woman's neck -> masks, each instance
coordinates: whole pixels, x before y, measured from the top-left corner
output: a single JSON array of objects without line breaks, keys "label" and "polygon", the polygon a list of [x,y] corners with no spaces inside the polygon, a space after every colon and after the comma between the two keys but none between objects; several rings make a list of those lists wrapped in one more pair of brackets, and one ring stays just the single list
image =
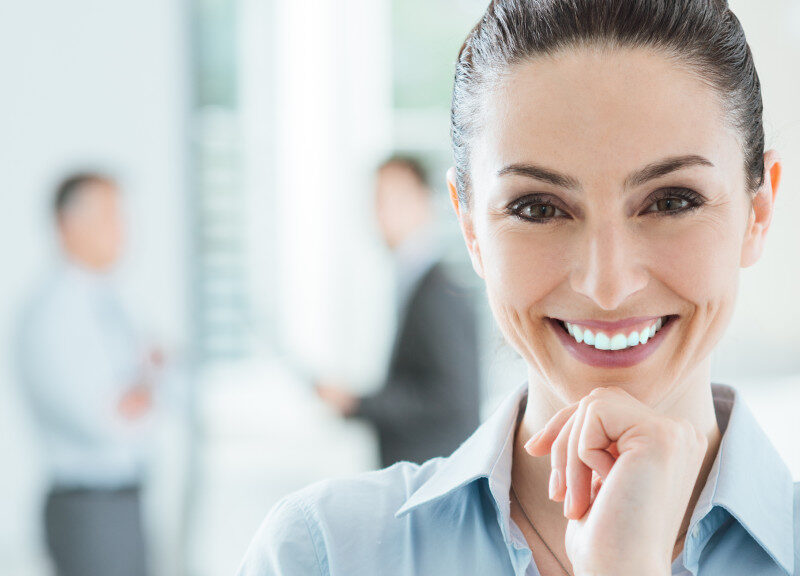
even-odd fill
[{"label": "woman's neck", "polygon": [[[529,370],[528,395],[524,414],[516,432],[514,447],[513,477],[515,489],[526,510],[538,519],[537,528],[552,547],[557,546],[563,553],[564,547],[564,536],[568,521],[563,515],[563,503],[549,500],[548,487],[550,475],[550,456],[532,457],[525,452],[523,446],[528,439],[542,428],[556,412],[570,403],[565,401],[533,371]],[[710,366],[707,360],[695,372],[665,394],[659,394],[659,390],[652,390],[652,399],[643,400],[659,413],[674,418],[685,418],[708,438],[708,449],[683,520],[679,534],[687,529],[693,511],[715,459],[722,438],[717,422],[710,382]],[[683,538],[676,543],[675,558],[683,547]]]}]

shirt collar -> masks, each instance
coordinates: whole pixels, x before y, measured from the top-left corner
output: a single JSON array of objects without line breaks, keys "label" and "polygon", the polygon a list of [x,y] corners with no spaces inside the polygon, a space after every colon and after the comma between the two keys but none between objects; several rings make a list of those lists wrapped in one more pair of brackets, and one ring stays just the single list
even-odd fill
[{"label": "shirt collar", "polygon": [[[406,500],[402,507],[395,513],[398,517],[421,505],[438,499],[453,491],[481,478],[493,479],[496,467],[509,468],[509,488],[510,486],[510,468],[512,444],[515,425],[521,402],[527,397],[527,384],[523,384],[505,398],[501,404],[489,418],[452,455],[447,458],[436,472]],[[508,509],[508,498],[506,493],[506,498],[500,500]]]},{"label": "shirt collar", "polygon": [[[723,509],[736,519],[763,549],[790,574],[794,571],[793,483],[791,473],[735,388],[722,384],[712,384],[712,392],[717,419],[722,435],[720,446],[708,478],[693,512],[685,547],[686,567],[696,566],[703,546],[722,522],[715,509]],[[398,518],[419,506],[437,500],[481,478],[487,478],[502,518],[501,526],[508,535],[510,473],[515,425],[522,403],[527,397],[527,384],[523,384],[508,396],[486,422],[449,457],[445,459],[437,471],[408,498],[396,514]],[[691,530],[696,525],[702,529]]]},{"label": "shirt collar", "polygon": [[105,287],[111,285],[113,281],[111,272],[94,270],[83,264],[71,257],[67,257],[60,263],[57,268],[60,275],[67,278],[71,281],[85,285]]},{"label": "shirt collar", "polygon": [[[725,384],[712,384],[712,393],[719,427],[723,433],[719,449],[690,521],[690,534],[685,547],[687,567],[696,566],[703,546],[724,520],[714,509],[723,509],[733,517],[769,555],[789,573],[794,573],[794,530],[793,507],[794,495],[792,474],[736,389]],[[699,525],[696,535],[691,534],[695,525]]]}]

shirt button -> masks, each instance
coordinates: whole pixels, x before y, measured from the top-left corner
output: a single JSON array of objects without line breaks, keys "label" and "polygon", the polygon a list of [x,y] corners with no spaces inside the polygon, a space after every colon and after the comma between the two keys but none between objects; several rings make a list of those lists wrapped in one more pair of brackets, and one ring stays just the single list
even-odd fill
[{"label": "shirt button", "polygon": [[700,529],[699,525],[695,525],[691,531],[691,535],[693,539],[697,539],[699,536]]}]

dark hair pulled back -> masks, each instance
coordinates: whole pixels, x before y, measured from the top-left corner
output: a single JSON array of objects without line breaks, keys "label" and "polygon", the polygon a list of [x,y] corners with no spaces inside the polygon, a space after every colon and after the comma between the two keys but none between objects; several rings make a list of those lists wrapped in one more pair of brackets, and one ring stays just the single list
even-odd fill
[{"label": "dark hair pulled back", "polygon": [[763,153],[764,149],[763,108],[760,83],[751,52],[741,25],[725,0],[493,0],[482,18],[469,34],[460,51],[456,66],[451,112],[451,132],[459,200],[463,206],[469,206],[470,190],[469,168],[470,142],[476,132],[482,99],[496,80],[514,64],[539,55],[551,55],[566,48],[594,44],[623,47],[654,49],[685,65],[716,91],[730,122],[739,134],[745,160],[745,175],[748,188],[752,192],[762,184],[764,177]]}]

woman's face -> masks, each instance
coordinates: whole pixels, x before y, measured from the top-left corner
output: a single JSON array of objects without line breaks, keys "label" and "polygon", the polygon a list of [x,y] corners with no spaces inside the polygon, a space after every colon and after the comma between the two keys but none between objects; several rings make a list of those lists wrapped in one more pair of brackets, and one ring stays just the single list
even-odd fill
[{"label": "woman's face", "polygon": [[743,154],[737,132],[729,126],[714,92],[686,69],[655,53],[642,50],[574,50],[516,65],[484,99],[480,125],[471,144],[471,206],[458,214],[476,272],[484,278],[491,308],[505,336],[538,375],[566,401],[573,402],[600,385],[619,384],[644,401],[655,404],[690,382],[708,379],[708,355],[720,339],[733,311],[740,267],[752,264],[759,256],[772,208],[772,174],[776,188],[780,167],[773,153],[766,154],[768,175],[755,201],[747,190]]}]

